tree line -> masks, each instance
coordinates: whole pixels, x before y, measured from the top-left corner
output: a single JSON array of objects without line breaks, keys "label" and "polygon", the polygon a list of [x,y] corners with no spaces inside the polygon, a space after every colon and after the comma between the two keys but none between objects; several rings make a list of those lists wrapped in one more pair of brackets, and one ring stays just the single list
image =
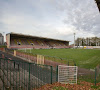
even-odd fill
[{"label": "tree line", "polygon": [[75,41],[75,46],[100,46],[100,38],[98,37],[93,37],[81,38],[78,37]]}]

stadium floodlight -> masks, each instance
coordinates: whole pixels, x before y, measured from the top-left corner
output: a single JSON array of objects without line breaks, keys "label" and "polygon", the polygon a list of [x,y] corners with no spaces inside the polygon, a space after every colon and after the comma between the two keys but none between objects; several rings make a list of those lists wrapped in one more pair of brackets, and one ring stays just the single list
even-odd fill
[{"label": "stadium floodlight", "polygon": [[4,36],[5,32],[2,32],[2,38],[3,36],[2,41],[3,46],[4,44],[5,38],[5,34]]},{"label": "stadium floodlight", "polygon": [[75,34],[77,33],[74,33],[74,49],[75,47]]}]

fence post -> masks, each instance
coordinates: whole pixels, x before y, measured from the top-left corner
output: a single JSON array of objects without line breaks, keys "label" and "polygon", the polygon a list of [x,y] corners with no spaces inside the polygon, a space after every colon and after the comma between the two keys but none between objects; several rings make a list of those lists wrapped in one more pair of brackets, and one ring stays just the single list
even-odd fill
[{"label": "fence post", "polygon": [[52,65],[51,67],[51,85],[52,83]]},{"label": "fence post", "polygon": [[96,79],[97,73],[97,69],[95,67],[95,86],[96,84]]},{"label": "fence post", "polygon": [[18,72],[19,70],[19,63],[18,65]]},{"label": "fence post", "polygon": [[69,65],[69,59],[68,61],[68,67]]},{"label": "fence post", "polygon": [[15,67],[15,60],[14,62],[14,69]]},{"label": "fence post", "polygon": [[73,59],[74,65],[75,67],[76,65],[76,64],[74,60]]},{"label": "fence post", "polygon": [[[0,68],[1,70],[1,57],[0,59]],[[0,72],[1,72],[2,71],[0,71]]]},{"label": "fence post", "polygon": [[9,88],[8,85],[8,59],[6,65],[7,63],[7,88]]},{"label": "fence post", "polygon": [[57,64],[56,71],[56,80],[58,83],[58,66]]},{"label": "fence post", "polygon": [[29,81],[28,90],[30,90],[30,64],[32,63],[29,63]]},{"label": "fence post", "polygon": [[[3,65],[4,65],[2,72],[3,70],[3,74],[5,69],[5,59],[3,63],[4,63]],[[3,75],[3,81],[4,83],[5,78],[4,80],[4,74]],[[3,89],[4,90],[4,86],[5,88],[4,84],[3,82]]]}]

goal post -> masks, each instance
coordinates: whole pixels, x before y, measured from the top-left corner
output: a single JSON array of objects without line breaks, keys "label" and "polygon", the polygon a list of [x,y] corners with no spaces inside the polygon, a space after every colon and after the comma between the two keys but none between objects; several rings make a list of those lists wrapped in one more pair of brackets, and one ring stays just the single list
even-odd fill
[{"label": "goal post", "polygon": [[78,69],[77,71],[78,67],[76,66],[69,66],[63,65],[59,65],[58,68],[58,82],[68,84],[66,83],[73,84],[77,84],[77,73]]}]

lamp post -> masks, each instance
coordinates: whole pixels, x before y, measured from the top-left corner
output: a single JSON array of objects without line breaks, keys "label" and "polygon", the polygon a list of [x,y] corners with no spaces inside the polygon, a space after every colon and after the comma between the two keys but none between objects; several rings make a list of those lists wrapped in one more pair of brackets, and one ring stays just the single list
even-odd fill
[{"label": "lamp post", "polygon": [[74,34],[74,49],[75,47],[75,32]]},{"label": "lamp post", "polygon": [[4,36],[5,32],[3,32],[3,35],[2,42],[4,46]]}]

